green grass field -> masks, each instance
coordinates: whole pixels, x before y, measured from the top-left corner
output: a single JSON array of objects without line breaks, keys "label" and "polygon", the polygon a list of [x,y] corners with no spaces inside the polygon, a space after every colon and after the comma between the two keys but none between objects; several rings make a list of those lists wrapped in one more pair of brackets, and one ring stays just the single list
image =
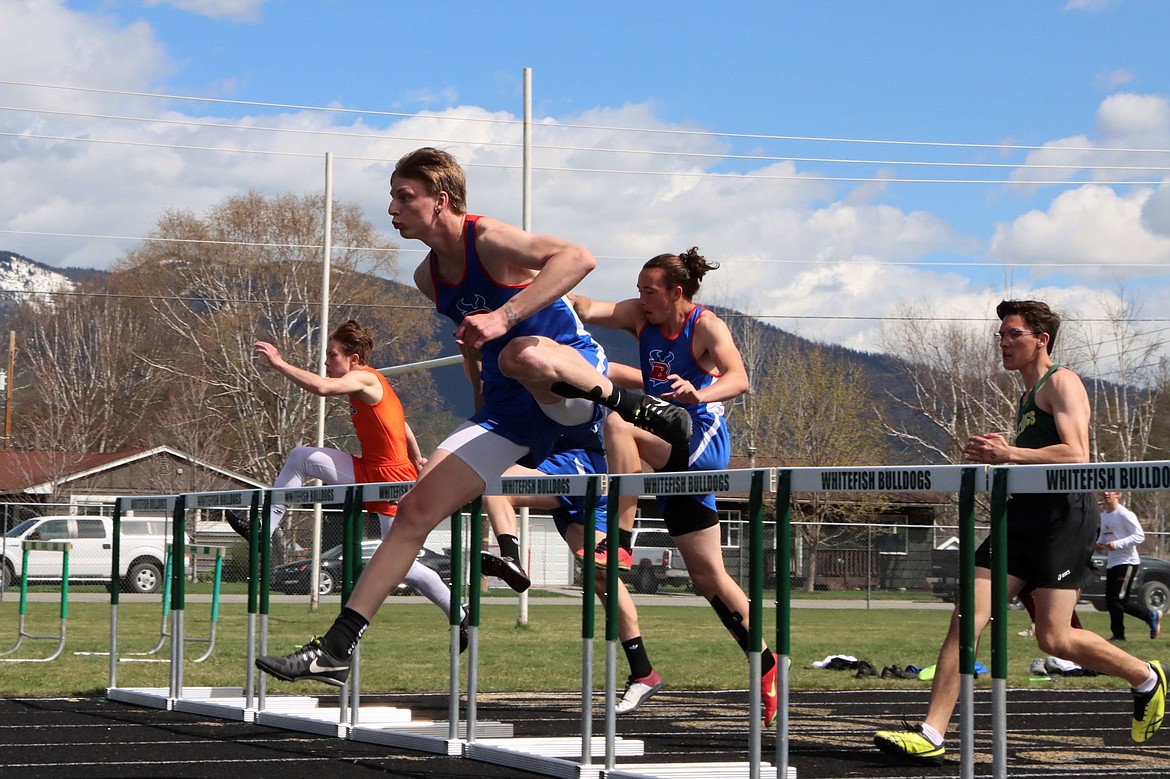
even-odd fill
[{"label": "green grass field", "polygon": [[[798,689],[926,688],[927,684],[916,680],[855,679],[851,672],[813,669],[811,663],[831,654],[849,654],[868,661],[878,669],[891,664],[932,665],[949,617],[948,611],[925,609],[799,609],[792,611],[792,687]],[[528,626],[518,627],[514,605],[484,605],[480,635],[479,688],[485,691],[573,690],[581,687],[581,609],[532,600]],[[642,632],[654,665],[676,689],[744,689],[747,682],[747,662],[710,609],[690,606],[643,606],[639,610]],[[363,639],[362,687],[367,692],[424,691],[447,689],[447,624],[432,605],[389,601]],[[70,603],[65,652],[52,663],[0,663],[0,696],[67,696],[99,693],[108,685],[108,658],[73,654],[108,650],[110,609],[107,603]],[[243,683],[247,617],[244,603],[226,603],[221,606],[216,646],[212,657],[202,664],[185,663],[184,682],[193,686],[239,686]],[[285,653],[329,626],[337,605],[330,603],[313,613],[304,604],[273,604],[269,620],[269,653]],[[158,644],[161,615],[160,603],[122,603],[119,610],[119,653],[144,652]],[[1010,613],[1010,686],[1029,686],[1028,663],[1040,654],[1034,639],[1015,636],[1027,623],[1026,613]],[[167,686],[168,663],[123,662],[118,665],[118,687]],[[58,603],[29,603],[25,629],[29,634],[57,636],[60,626]],[[12,592],[0,606],[0,652],[13,646],[17,636],[19,599]],[[207,637],[210,606],[195,602],[184,611],[187,638]],[[46,657],[56,648],[55,640],[25,640],[19,651],[6,657]],[[1125,687],[1122,681],[1101,677],[1083,677],[1043,683],[1082,687]],[[1162,643],[1150,641],[1134,620],[1128,648],[1145,656]],[[604,629],[599,621],[595,640],[595,683],[603,681]],[[1088,630],[1107,631],[1107,615],[1082,607],[1081,614]],[[270,691],[327,692],[326,686],[313,683],[287,685],[273,681]],[[765,639],[775,632],[775,611],[766,609]],[[206,645],[191,642],[186,657],[200,657]],[[628,671],[619,648],[619,681]],[[989,666],[989,649],[979,651],[979,660]]]}]

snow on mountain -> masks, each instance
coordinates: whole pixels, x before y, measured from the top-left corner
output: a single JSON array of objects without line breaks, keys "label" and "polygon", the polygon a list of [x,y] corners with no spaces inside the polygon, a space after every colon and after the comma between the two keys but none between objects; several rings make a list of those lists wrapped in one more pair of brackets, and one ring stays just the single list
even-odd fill
[{"label": "snow on mountain", "polygon": [[66,276],[26,257],[9,251],[0,251],[0,303],[26,300],[26,295],[73,291],[77,286]]}]

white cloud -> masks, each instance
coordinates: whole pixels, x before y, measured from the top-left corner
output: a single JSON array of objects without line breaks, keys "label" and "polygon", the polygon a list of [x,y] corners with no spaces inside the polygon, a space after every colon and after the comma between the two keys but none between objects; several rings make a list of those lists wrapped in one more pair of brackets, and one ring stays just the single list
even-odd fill
[{"label": "white cloud", "polygon": [[168,5],[193,14],[215,18],[220,18],[246,22],[257,21],[260,17],[260,9],[266,0],[144,0],[146,6]]},{"label": "white cloud", "polygon": [[[1097,109],[1093,132],[1059,139],[1044,144],[1044,148],[1028,153],[1026,164],[1041,167],[1016,169],[1012,179],[1024,183],[1037,181],[1074,180],[1083,174],[1082,167],[1094,166],[1090,178],[1099,181],[1136,180],[1156,180],[1165,174],[1157,168],[1166,168],[1165,151],[1142,152],[1141,149],[1162,150],[1170,147],[1170,101],[1165,96],[1118,93],[1104,99]],[[1149,166],[1151,170],[1143,170],[1141,166]],[[1042,166],[1065,166],[1057,168]]]},{"label": "white cloud", "polygon": [[[895,264],[940,256],[957,260],[978,257],[983,236],[966,235],[929,209],[892,206],[901,193],[878,181],[853,185],[816,180],[817,171],[790,161],[774,162],[733,175],[709,176],[731,141],[700,133],[631,134],[576,126],[703,130],[664,122],[651,104],[632,104],[537,120],[538,150],[533,177],[533,229],[584,243],[601,261],[581,287],[589,295],[613,300],[633,295],[637,268],[654,254],[696,247],[723,266],[707,277],[700,299],[778,318],[769,321],[810,337],[876,351],[880,321],[907,300],[939,305],[956,317],[988,317],[988,301],[1003,295],[957,272]],[[322,193],[325,151],[334,153],[334,197],[360,204],[374,224],[391,234],[385,211],[388,174],[398,156],[435,138],[467,166],[471,209],[518,224],[522,221],[517,116],[468,105],[397,121],[305,111],[216,118],[205,103],[194,116],[182,104],[100,93],[5,87],[9,104],[19,95],[27,105],[68,111],[143,116],[153,121],[135,122],[5,111],[0,116],[4,131],[104,141],[9,139],[0,148],[0,229],[9,230],[0,245],[50,264],[107,267],[136,241],[31,237],[33,232],[146,236],[164,209],[205,210],[242,191]],[[20,0],[4,9],[18,24],[0,27],[0,46],[13,53],[6,79],[67,84],[100,84],[112,91],[151,91],[172,64],[146,24],[118,26],[103,16],[73,12],[54,0]],[[1152,187],[1121,194],[1101,185],[1069,189],[1045,207],[998,225],[991,254],[1020,262],[1165,262],[1170,260],[1170,196]],[[1142,142],[1166,149],[1170,124],[1163,97],[1115,94],[1102,103],[1091,133],[1055,141],[1031,159],[1073,159],[1078,166],[1114,159],[1100,147]],[[419,245],[407,245],[401,259],[404,280],[422,256]],[[217,123],[273,128],[274,132],[197,125]],[[1060,147],[1086,146],[1090,152],[1070,152]]]},{"label": "white cloud", "polygon": [[1096,74],[1093,79],[1093,85],[1096,87],[1111,90],[1130,82],[1134,80],[1135,76],[1132,72],[1126,69],[1116,69]]},{"label": "white cloud", "polygon": [[1063,10],[1072,10],[1095,11],[1103,10],[1112,6],[1119,4],[1122,0],[1067,0]]},{"label": "white cloud", "polygon": [[[1144,225],[1143,214],[1152,193],[1151,188],[1140,188],[1123,195],[1108,187],[1088,185],[1059,194],[1046,211],[1033,210],[1005,225],[998,225],[990,245],[990,256],[1021,263],[1056,264],[1086,264],[1092,267],[1079,269],[1082,274],[1093,275],[1104,266],[1126,264],[1150,264],[1164,266],[1170,262],[1170,237],[1153,233]],[[1151,267],[1144,272],[1164,274],[1164,267]],[[1164,212],[1155,204],[1155,213],[1160,216]]]},{"label": "white cloud", "polygon": [[1143,95],[1131,93],[1120,93],[1107,97],[1097,111],[1097,132],[1102,138],[1102,145],[1111,147],[1122,146],[1138,148],[1165,148],[1170,138],[1170,101],[1162,95]]},{"label": "white cloud", "polygon": [[1144,203],[1141,213],[1141,225],[1153,235],[1161,237],[1170,238],[1170,186],[1161,186]]},{"label": "white cloud", "polygon": [[[4,55],[4,80],[49,85],[100,84],[107,90],[145,91],[157,78],[165,78],[172,70],[172,66],[149,26],[140,22],[119,28],[111,19],[99,14],[84,14],[68,10],[60,0],[5,0],[0,28],[0,51]],[[116,99],[112,95],[61,90],[8,87],[8,104],[82,112],[100,106],[141,107],[142,103],[129,98]],[[4,112],[4,128],[37,126],[27,115]]]}]

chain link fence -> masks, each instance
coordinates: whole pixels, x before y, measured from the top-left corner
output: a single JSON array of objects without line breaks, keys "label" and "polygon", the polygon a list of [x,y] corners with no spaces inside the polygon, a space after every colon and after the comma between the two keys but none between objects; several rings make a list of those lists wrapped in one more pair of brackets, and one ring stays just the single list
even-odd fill
[{"label": "chain link fence", "polygon": [[[890,597],[931,600],[954,600],[958,584],[958,527],[901,523],[799,523],[793,523],[793,554],[789,563],[794,593],[837,593],[849,597]],[[0,520],[5,534],[0,543],[0,594],[19,586],[22,562],[22,540],[67,540],[73,542],[70,564],[70,586],[89,584],[109,587],[112,561],[112,504],[40,504],[0,503]],[[171,533],[170,517],[141,515],[124,516],[120,584],[124,591],[151,593],[163,588]],[[635,567],[623,577],[634,593],[685,593],[694,591],[678,552],[660,520],[640,519],[635,532]],[[291,508],[273,540],[273,592],[309,595],[311,573],[310,561],[316,518],[312,508]],[[527,521],[528,553],[525,566],[536,588],[556,590],[580,586],[579,565],[547,515],[532,514]],[[224,548],[223,583],[247,583],[249,546],[225,521],[223,510],[188,510],[185,523],[188,543]],[[341,584],[341,525],[338,507],[325,507],[321,516],[321,573],[317,585],[320,596],[338,592]],[[750,564],[747,523],[731,512],[719,524],[725,569],[742,587],[748,587]],[[419,559],[450,582],[451,533],[448,520],[433,530]],[[1140,551],[1147,560],[1147,576],[1164,582],[1170,594],[1170,563],[1162,562],[1170,548],[1170,533],[1148,532]],[[30,553],[29,574],[33,583],[60,582],[60,553]],[[190,582],[210,581],[215,569],[215,556],[188,554],[183,566]],[[775,587],[774,523],[765,522],[765,587]],[[376,516],[368,514],[363,529],[367,559],[376,547],[380,530]],[[482,529],[484,550],[497,551],[485,520]],[[470,534],[463,533],[463,571],[469,568]],[[981,542],[988,530],[980,524],[976,539]],[[1099,585],[1089,576],[1086,594]]]}]

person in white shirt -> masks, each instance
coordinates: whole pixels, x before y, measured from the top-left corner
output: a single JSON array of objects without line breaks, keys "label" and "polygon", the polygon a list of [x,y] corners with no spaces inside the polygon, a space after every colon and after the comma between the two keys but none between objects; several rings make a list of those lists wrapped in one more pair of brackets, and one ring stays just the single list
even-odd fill
[{"label": "person in white shirt", "polygon": [[1157,638],[1160,632],[1161,613],[1156,609],[1152,609],[1130,597],[1132,585],[1140,569],[1140,559],[1137,548],[1145,539],[1144,532],[1135,514],[1120,503],[1120,493],[1116,491],[1104,491],[1102,495],[1101,527],[1096,549],[1106,554],[1106,598],[1112,636],[1109,640],[1113,642],[1125,641],[1124,615],[1129,614],[1148,624],[1151,639]]}]

